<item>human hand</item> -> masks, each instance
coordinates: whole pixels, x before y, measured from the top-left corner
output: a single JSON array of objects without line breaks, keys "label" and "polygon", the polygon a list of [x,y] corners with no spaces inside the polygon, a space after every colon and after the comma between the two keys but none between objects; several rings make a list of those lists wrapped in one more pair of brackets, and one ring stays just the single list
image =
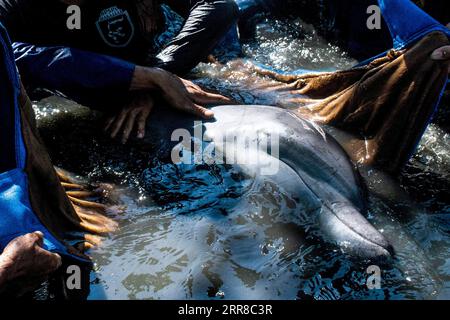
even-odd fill
[{"label": "human hand", "polygon": [[171,107],[183,111],[208,119],[213,117],[213,112],[204,107],[204,105],[211,104],[233,104],[232,100],[221,95],[207,92],[192,82],[181,78],[164,70],[157,68],[149,68],[136,66],[131,85],[130,86],[130,91],[156,90],[160,92],[162,96]]},{"label": "human hand", "polygon": [[17,280],[24,281],[28,280],[34,284],[38,285],[43,282],[48,275],[58,269],[62,263],[61,258],[58,254],[47,251],[42,248],[44,239],[42,232],[38,232],[30,233],[16,238],[7,245],[0,256],[0,273],[2,280],[0,286],[13,280]]},{"label": "human hand", "polygon": [[144,138],[146,122],[154,105],[154,100],[149,92],[138,92],[133,98],[131,102],[116,115],[107,119],[104,130],[110,133],[111,138],[114,138],[122,131],[121,143],[125,144],[129,138],[132,131],[135,127],[138,139]]}]

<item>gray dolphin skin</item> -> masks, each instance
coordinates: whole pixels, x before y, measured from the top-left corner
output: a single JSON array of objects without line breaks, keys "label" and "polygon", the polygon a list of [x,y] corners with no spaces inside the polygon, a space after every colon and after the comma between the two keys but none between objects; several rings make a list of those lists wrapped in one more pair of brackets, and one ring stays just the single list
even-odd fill
[{"label": "gray dolphin skin", "polygon": [[253,176],[264,175],[278,185],[282,186],[298,203],[298,209],[307,214],[318,227],[325,241],[339,245],[343,251],[355,256],[369,258],[392,255],[394,249],[378,230],[369,223],[363,215],[366,211],[363,187],[354,166],[341,146],[318,125],[300,118],[291,111],[267,106],[234,105],[214,107],[215,120],[205,122],[193,122],[197,119],[167,109],[154,112],[147,126],[147,142],[156,145],[157,149],[167,151],[167,140],[175,141],[171,148],[180,141],[182,136],[173,133],[188,131],[193,136],[201,130],[203,141],[209,141],[207,148],[203,145],[203,150],[213,149],[215,155],[222,154],[225,164],[238,165],[240,169]]}]

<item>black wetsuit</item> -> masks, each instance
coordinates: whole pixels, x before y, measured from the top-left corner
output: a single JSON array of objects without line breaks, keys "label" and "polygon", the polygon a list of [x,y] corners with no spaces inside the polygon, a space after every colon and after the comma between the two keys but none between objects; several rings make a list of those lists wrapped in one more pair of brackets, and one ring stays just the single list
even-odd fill
[{"label": "black wetsuit", "polygon": [[105,0],[87,1],[81,7],[81,29],[70,30],[67,26],[67,20],[70,15],[67,11],[68,5],[58,0],[0,0],[0,20],[6,27],[11,37],[13,42],[19,41],[39,46],[67,46],[109,55],[135,63],[159,66],[175,73],[185,73],[192,68],[212,50],[237,19],[238,9],[233,0],[162,0],[186,20],[181,30],[175,38],[158,52],[150,38],[141,31],[134,1],[126,0]]}]

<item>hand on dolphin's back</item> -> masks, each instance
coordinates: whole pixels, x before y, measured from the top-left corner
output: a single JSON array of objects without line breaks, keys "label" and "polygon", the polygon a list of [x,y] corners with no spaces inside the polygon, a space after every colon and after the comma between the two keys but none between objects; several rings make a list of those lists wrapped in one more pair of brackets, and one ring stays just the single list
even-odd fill
[{"label": "hand on dolphin's back", "polygon": [[214,113],[203,106],[210,104],[214,105],[229,104],[233,104],[232,100],[224,96],[217,94],[205,91],[197,85],[190,81],[179,77],[163,70],[137,67],[130,90],[132,91],[133,97],[130,103],[123,108],[119,113],[109,118],[106,122],[105,129],[113,139],[122,131],[121,141],[125,144],[134,128],[137,133],[137,138],[143,138],[145,135],[145,125],[154,105],[153,95],[156,90],[171,107],[200,117],[206,119],[210,119],[214,117]]},{"label": "hand on dolphin's back", "polygon": [[120,131],[122,131],[121,142],[125,144],[134,128],[136,130],[138,138],[143,138],[145,135],[145,129],[146,121],[152,110],[154,105],[154,100],[151,94],[146,92],[137,93],[125,107],[121,109],[119,113],[107,119],[104,130],[109,133],[111,138],[116,138]]}]

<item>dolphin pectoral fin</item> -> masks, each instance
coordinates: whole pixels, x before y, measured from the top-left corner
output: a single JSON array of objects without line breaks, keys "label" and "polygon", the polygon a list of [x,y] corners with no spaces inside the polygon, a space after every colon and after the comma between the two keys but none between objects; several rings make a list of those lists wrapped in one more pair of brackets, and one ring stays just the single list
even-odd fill
[{"label": "dolphin pectoral fin", "polygon": [[393,255],[394,251],[391,245],[379,231],[367,221],[359,211],[355,207],[350,204],[341,202],[338,202],[323,206],[320,216],[320,223],[322,228],[328,235],[334,241],[345,250],[357,255],[370,258]]}]

